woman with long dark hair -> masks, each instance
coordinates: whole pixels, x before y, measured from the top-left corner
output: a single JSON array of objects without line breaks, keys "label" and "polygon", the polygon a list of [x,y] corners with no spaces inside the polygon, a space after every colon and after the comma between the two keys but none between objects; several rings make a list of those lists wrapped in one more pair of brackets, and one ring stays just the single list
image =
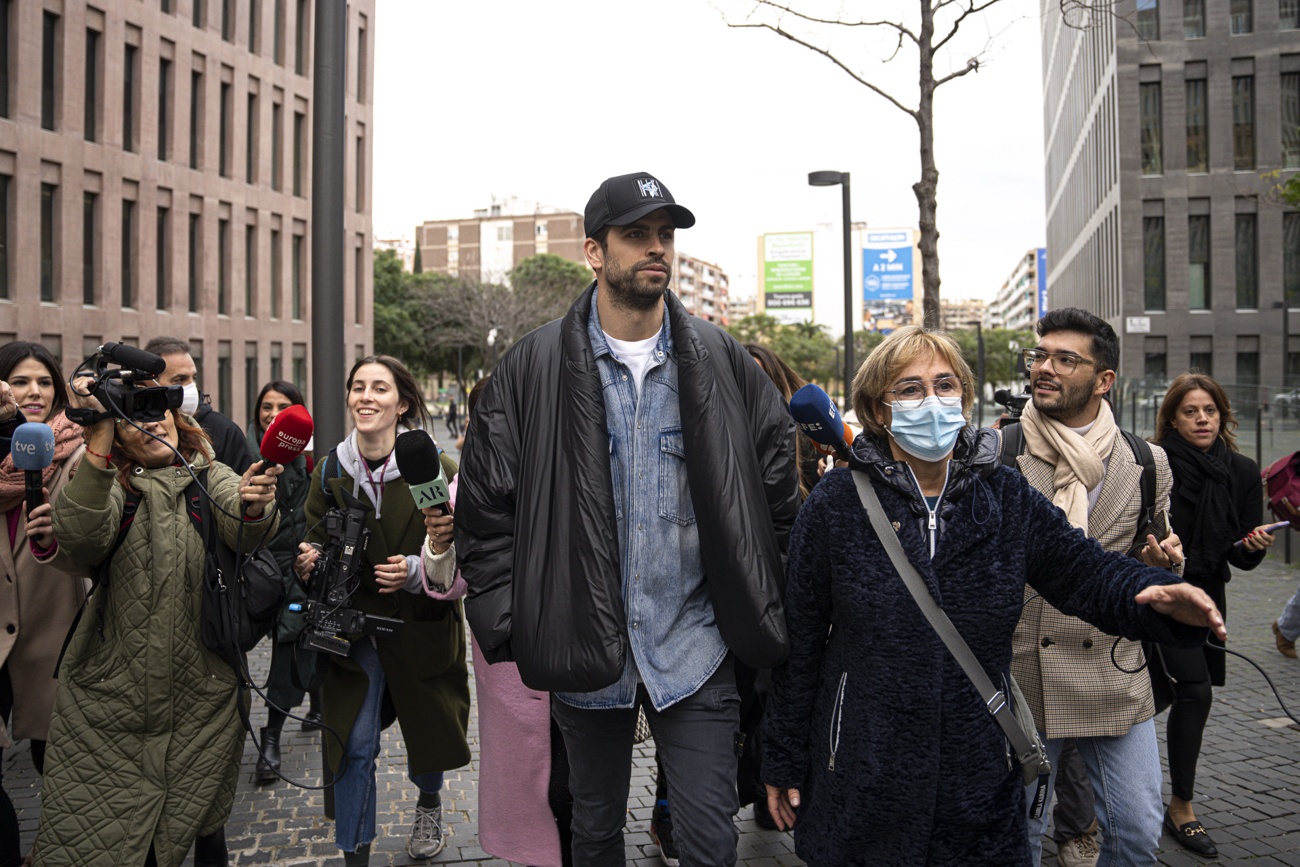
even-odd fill
[{"label": "woman with long dark hair", "polygon": [[[1207,374],[1192,370],[1179,376],[1171,383],[1157,415],[1155,441],[1166,450],[1173,473],[1170,518],[1174,532],[1184,541],[1186,560],[1184,579],[1206,591],[1226,617],[1226,586],[1233,567],[1245,570],[1256,568],[1275,539],[1263,526],[1261,479],[1257,463],[1238,452],[1235,433],[1237,422],[1223,388]],[[1212,702],[1212,687],[1225,683],[1225,653],[1213,648],[1176,649],[1160,646],[1150,657],[1149,669],[1158,712],[1168,707],[1167,748],[1172,794],[1164,820],[1166,831],[1185,847],[1206,857],[1216,855],[1218,850],[1193,810],[1194,784],[1202,737]]]},{"label": "woman with long dark hair", "polygon": [[[254,774],[257,783],[270,783],[279,778],[281,733],[289,712],[300,705],[307,691],[304,687],[314,673],[311,654],[296,652],[295,644],[302,628],[301,603],[307,598],[300,582],[293,579],[293,563],[306,530],[304,507],[308,489],[309,475],[305,451],[285,466],[278,481],[277,507],[280,517],[279,530],[267,545],[288,580],[286,604],[272,636],[272,652],[266,691],[267,723],[261,732],[261,750]],[[260,391],[246,433],[252,454],[260,454],[260,445],[267,429],[278,414],[293,405],[305,406],[301,391],[291,382],[277,380],[266,383]],[[312,690],[309,710],[302,724],[304,730],[318,729],[320,716],[318,692]]]},{"label": "woman with long dark hair", "polygon": [[[55,439],[54,461],[41,474],[49,499],[58,495],[84,452],[80,427],[63,416],[67,401],[66,386],[58,362],[42,344],[16,341],[0,348],[0,501],[8,530],[7,546],[0,546],[0,621],[12,626],[0,632],[0,749],[24,738],[30,739],[31,756],[38,773],[43,773],[46,740],[56,692],[55,667],[63,642],[86,596],[86,583],[71,576],[84,576],[87,572],[59,555],[53,540],[49,504],[29,509],[25,499],[25,473],[15,467],[10,452],[12,434],[22,422],[49,424]],[[20,861],[18,826],[14,807],[0,782],[0,867],[15,867]]]},{"label": "woman with long dark hair", "polygon": [[[397,436],[406,430],[431,428],[431,420],[413,377],[397,358],[374,354],[355,363],[347,377],[347,407],[355,430],[314,468],[305,505],[309,542],[320,546],[329,540],[323,518],[328,509],[343,506],[347,494],[371,508],[365,523],[371,533],[356,591],[344,606],[371,615],[400,619],[404,624],[394,637],[359,636],[352,640],[347,657],[325,654],[317,662],[327,668],[321,691],[325,729],[337,732],[344,745],[342,749],[332,736],[325,737],[327,767],[336,784],[326,797],[326,810],[334,816],[336,839],[346,865],[367,865],[376,829],[376,760],[379,750],[385,705],[395,712],[407,748],[409,776],[420,792],[407,846],[411,858],[428,859],[442,851],[444,843],[440,794],[444,771],[467,765],[470,755],[466,733],[470,709],[465,635],[461,602],[433,599],[424,592],[425,577],[421,554],[427,535],[424,515],[417,508],[393,456]],[[304,542],[295,566],[301,579],[309,577],[319,549]],[[442,470],[451,478],[458,467],[445,457]]]},{"label": "woman with long dark hair", "polygon": [[[795,392],[807,384],[806,380],[793,370],[782,358],[769,348],[761,344],[747,343],[744,347],[778,388],[787,407]],[[821,458],[806,435],[796,427],[795,434],[796,453],[800,471],[800,498],[806,498],[821,477],[819,466]]]}]

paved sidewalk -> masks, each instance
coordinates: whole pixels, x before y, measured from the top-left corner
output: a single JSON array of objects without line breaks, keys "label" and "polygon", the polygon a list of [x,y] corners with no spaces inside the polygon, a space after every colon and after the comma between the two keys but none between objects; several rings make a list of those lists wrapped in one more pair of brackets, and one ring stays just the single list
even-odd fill
[{"label": "paved sidewalk", "polygon": [[[1198,781],[1198,814],[1217,842],[1222,856],[1216,863],[1195,858],[1165,837],[1161,865],[1300,865],[1300,731],[1285,717],[1264,678],[1243,659],[1228,658],[1228,686],[1216,691],[1216,702],[1208,725]],[[247,746],[234,811],[228,829],[233,865],[271,864],[289,867],[335,867],[343,862],[332,842],[332,824],[322,817],[323,794],[278,784],[261,788],[251,783],[255,758]],[[1283,565],[1279,551],[1254,572],[1239,574],[1229,586],[1230,647],[1251,657],[1270,675],[1295,715],[1300,716],[1300,661],[1283,658],[1275,648],[1269,625],[1300,580],[1300,570]],[[396,725],[385,733],[379,765],[379,835],[371,863],[377,865],[415,864],[403,850],[417,794],[405,775],[404,747]],[[447,849],[433,864],[505,865],[478,847],[476,797],[478,736],[476,708],[470,719],[470,739],[475,757],[468,768],[448,773],[444,801],[449,834]],[[653,746],[648,743],[635,749],[626,843],[628,863],[659,865],[657,848],[650,840],[648,829],[654,789]],[[18,808],[24,848],[34,839],[39,809],[39,785],[25,743],[4,753],[4,781]],[[741,864],[753,867],[798,864],[789,835],[757,828],[747,807],[738,819]],[[284,772],[291,777],[316,783],[320,769],[319,734],[303,734],[291,720],[284,730]],[[255,673],[263,677],[269,657],[263,646],[251,655]],[[1055,864],[1054,849],[1048,842],[1044,864]],[[264,706],[256,702],[255,723],[265,719]]]}]

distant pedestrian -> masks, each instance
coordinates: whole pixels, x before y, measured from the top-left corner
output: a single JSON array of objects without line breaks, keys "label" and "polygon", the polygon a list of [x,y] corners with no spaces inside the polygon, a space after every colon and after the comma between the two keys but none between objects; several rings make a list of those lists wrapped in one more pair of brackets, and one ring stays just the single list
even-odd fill
[{"label": "distant pedestrian", "polygon": [[460,436],[460,432],[458,422],[458,405],[454,396],[449,401],[446,413],[446,422],[449,434],[454,437]]},{"label": "distant pedestrian", "polygon": [[1296,641],[1300,636],[1300,588],[1288,601],[1278,619],[1271,625],[1279,652],[1288,657],[1293,659],[1297,658]]}]

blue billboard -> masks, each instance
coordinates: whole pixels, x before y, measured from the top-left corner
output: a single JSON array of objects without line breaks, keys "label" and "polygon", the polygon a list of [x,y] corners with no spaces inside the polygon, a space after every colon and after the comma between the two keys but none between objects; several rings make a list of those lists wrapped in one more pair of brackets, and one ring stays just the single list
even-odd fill
[{"label": "blue billboard", "polygon": [[913,323],[915,294],[914,275],[914,256],[915,234],[912,229],[867,231],[863,240],[862,267],[863,327],[868,330],[889,333],[896,327]]},{"label": "blue billboard", "polygon": [[1037,312],[1036,318],[1041,319],[1048,311],[1047,278],[1047,264],[1045,248],[1036,248]]}]

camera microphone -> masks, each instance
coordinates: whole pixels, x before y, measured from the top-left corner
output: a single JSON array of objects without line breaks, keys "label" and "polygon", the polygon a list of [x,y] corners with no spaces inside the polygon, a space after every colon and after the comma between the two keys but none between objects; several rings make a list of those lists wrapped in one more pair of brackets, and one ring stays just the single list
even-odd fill
[{"label": "camera microphone", "polygon": [[108,342],[99,347],[98,352],[109,360],[122,367],[156,376],[161,375],[166,368],[166,363],[162,357],[129,345],[112,342]]},{"label": "camera microphone", "polygon": [[260,453],[265,462],[262,472],[277,464],[284,465],[290,464],[306,449],[314,431],[314,421],[304,406],[295,403],[277,414],[268,426],[260,444]]},{"label": "camera microphone", "polygon": [[450,498],[448,483],[440,459],[438,447],[430,435],[424,430],[409,430],[398,436],[395,443],[394,454],[400,475],[407,483],[417,508],[436,507],[443,516],[450,513],[447,503]]},{"label": "camera microphone", "polygon": [[15,468],[23,471],[25,476],[26,496],[26,509],[27,513],[44,503],[42,476],[43,470],[52,464],[55,450],[55,438],[52,430],[47,424],[36,422],[26,422],[18,426],[13,433],[11,452]]},{"label": "camera microphone", "polygon": [[852,429],[843,419],[827,393],[817,385],[808,383],[795,392],[790,401],[790,413],[799,428],[810,438],[821,453],[848,460],[849,444],[853,437]]}]

